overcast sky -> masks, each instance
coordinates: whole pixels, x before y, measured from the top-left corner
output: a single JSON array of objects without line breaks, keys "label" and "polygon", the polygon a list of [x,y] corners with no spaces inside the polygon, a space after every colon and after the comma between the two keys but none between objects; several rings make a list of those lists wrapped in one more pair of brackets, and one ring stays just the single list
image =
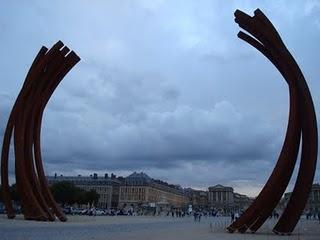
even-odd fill
[{"label": "overcast sky", "polygon": [[[319,1],[167,1],[158,0],[142,1],[46,1],[0,1],[0,144],[10,111],[32,61],[42,45],[51,47],[57,40],[61,40],[81,57],[81,61],[64,79],[53,95],[46,109],[42,129],[42,149],[45,168],[48,175],[55,173],[69,175],[111,172],[125,176],[134,171],[145,171],[149,176],[187,187],[206,189],[209,185],[222,184],[232,186],[238,192],[254,196],[258,193],[272,171],[283,143],[288,117],[288,87],[273,65],[257,51],[237,38],[238,26],[234,22],[233,13],[237,8],[251,15],[258,6],[275,25],[287,46],[299,64],[308,82],[314,101],[318,116],[320,95],[320,5]],[[11,157],[10,173],[13,177],[14,165]],[[319,166],[314,180],[319,182]],[[288,191],[295,182],[293,177]]]}]

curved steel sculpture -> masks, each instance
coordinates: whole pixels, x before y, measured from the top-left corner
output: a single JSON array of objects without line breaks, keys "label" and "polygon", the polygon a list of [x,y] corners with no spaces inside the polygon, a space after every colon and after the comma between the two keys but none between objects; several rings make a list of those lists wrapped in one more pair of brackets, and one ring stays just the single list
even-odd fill
[{"label": "curved steel sculpture", "polygon": [[17,98],[10,114],[3,140],[1,163],[1,181],[3,189],[3,196],[8,218],[14,218],[15,214],[13,209],[9,191],[8,170],[8,162],[10,142],[13,132],[14,138],[15,168],[16,182],[22,205],[25,219],[31,220],[54,221],[56,216],[62,221],[68,220],[55,201],[49,189],[42,163],[40,138],[42,117],[45,107],[54,91],[64,77],[80,59],[74,52],[69,50],[60,40],[48,51],[47,47],[42,47],[31,66],[21,90]]},{"label": "curved steel sculpture", "polygon": [[258,8],[252,17],[238,10],[235,13],[235,22],[252,36],[240,31],[237,36],[251,45],[259,51],[272,62],[284,78],[289,86],[290,102],[290,107],[289,118],[285,140],[282,149],[275,167],[267,182],[257,197],[248,209],[242,214],[240,218],[231,224],[227,229],[230,232],[238,231],[242,233],[249,229],[253,232],[257,231],[270,215],[280,200],[289,182],[293,172],[297,157],[301,135],[302,135],[302,152],[300,166],[298,175],[293,192],[288,204],[273,231],[278,234],[291,234],[295,227],[306,204],[313,180],[316,167],[318,139],[316,117],[312,99],[307,84],[301,71],[295,60],[286,47],[278,33],[267,17]]}]

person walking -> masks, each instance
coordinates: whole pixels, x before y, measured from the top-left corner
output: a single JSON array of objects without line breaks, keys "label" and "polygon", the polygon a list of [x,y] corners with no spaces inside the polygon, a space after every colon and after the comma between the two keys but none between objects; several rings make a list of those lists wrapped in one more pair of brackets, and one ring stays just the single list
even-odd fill
[{"label": "person walking", "polygon": [[234,218],[236,221],[239,217],[239,213],[237,211],[234,216]]},{"label": "person walking", "polygon": [[195,210],[193,214],[194,218],[194,222],[198,221],[197,220],[197,216],[198,218],[197,213]]},{"label": "person walking", "polygon": [[233,211],[231,214],[231,222],[234,222],[235,215]]}]

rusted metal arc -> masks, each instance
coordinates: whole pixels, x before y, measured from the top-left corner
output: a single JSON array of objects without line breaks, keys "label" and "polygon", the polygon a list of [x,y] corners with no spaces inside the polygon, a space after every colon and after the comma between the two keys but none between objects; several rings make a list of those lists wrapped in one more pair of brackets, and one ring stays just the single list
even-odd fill
[{"label": "rusted metal arc", "polygon": [[[292,100],[296,98],[295,108],[295,114],[301,126],[291,131],[302,131],[302,154],[299,172],[293,193],[288,205],[275,228],[273,232],[280,233],[291,233],[296,225],[303,210],[307,200],[312,184],[315,171],[317,154],[317,129],[315,113],[311,96],[301,71],[294,59],[282,41],[279,35],[271,23],[260,10],[256,10],[253,18],[238,10],[235,12],[236,20],[240,27],[252,34],[256,39],[242,32],[239,33],[239,37],[253,46],[266,56],[278,69],[289,84],[290,96],[290,115],[291,117]],[[263,224],[274,208],[280,199],[291,176],[296,158],[292,160],[293,154],[289,159],[289,169],[281,157],[282,153],[286,155],[289,153],[297,152],[299,147],[297,143],[290,146],[291,151],[289,152],[283,148],[275,169],[258,197],[241,218],[228,228],[229,231],[237,230],[244,232],[248,227],[252,231],[256,231]],[[289,133],[290,117],[289,121],[287,134]],[[269,192],[269,195],[263,193]],[[292,97],[294,93],[295,98]]]},{"label": "rusted metal arc", "polygon": [[28,141],[30,139],[29,134],[33,126],[28,126],[28,120],[30,117],[30,108],[32,108],[32,104],[35,99],[35,94],[39,85],[41,85],[41,81],[45,77],[47,67],[48,69],[57,55],[58,49],[57,44],[47,52],[40,61],[38,65],[34,66],[34,71],[29,76],[32,82],[32,86],[28,95],[26,96],[15,120],[14,143],[15,152],[16,178],[17,187],[20,193],[21,201],[24,211],[24,215],[26,219],[34,220],[43,220],[52,219],[53,216],[47,210],[48,208],[41,193],[37,177],[35,172],[32,153],[32,142],[30,145]]},{"label": "rusted metal arc", "polygon": [[45,176],[42,162],[40,138],[41,134],[41,123],[44,109],[51,96],[58,85],[63,78],[72,68],[80,59],[74,52],[69,53],[61,67],[54,77],[56,80],[51,83],[51,86],[48,86],[44,91],[37,105],[34,109],[34,114],[36,117],[35,125],[35,129],[33,137],[34,143],[34,149],[36,166],[41,187],[41,189],[45,197],[48,204],[52,209],[55,215],[62,221],[66,221],[66,218],[64,214],[55,202],[53,197],[49,189],[46,177]]},{"label": "rusted metal arc", "polygon": [[317,123],[315,111],[311,95],[306,82],[302,73],[298,66],[295,62],[299,76],[298,81],[300,102],[299,106],[302,118],[302,151],[300,165],[297,179],[290,199],[282,215],[273,230],[275,233],[290,234],[294,229],[304,209],[307,202],[314,178],[316,168],[318,149],[318,140]]},{"label": "rusted metal arc", "polygon": [[[79,59],[74,53],[69,56],[69,55],[65,59],[64,56],[67,52],[68,54],[69,49],[65,47],[59,52],[60,56],[60,62],[63,58],[63,64],[59,64],[59,68],[55,71],[50,73],[51,72],[47,72],[48,76],[50,76],[50,80],[51,80],[48,85],[44,91],[45,93],[48,88],[48,86],[52,85],[56,85],[61,81],[63,76],[75,65],[75,63],[79,61]],[[36,158],[36,165],[38,173],[39,178],[41,183],[41,189],[46,199],[46,200],[52,209],[61,221],[66,221],[66,218],[55,202],[50,192],[44,175],[42,163],[40,165],[39,160],[42,160],[38,158]],[[43,96],[40,96],[42,97],[38,99],[37,103],[41,103]],[[70,59],[72,60],[72,63],[70,67],[70,64]],[[75,62],[75,58],[74,56],[76,56],[77,57]],[[58,62],[56,59],[54,62]],[[37,152],[36,148],[34,152]],[[73,56],[73,58],[69,58],[71,57],[70,56]],[[65,71],[63,72],[61,74],[61,71]],[[38,123],[40,123],[41,124],[42,123],[38,121]],[[50,94],[48,98],[51,96]],[[39,141],[39,145],[40,147],[40,143]],[[52,68],[52,66],[49,67]],[[41,126],[38,127],[41,128]],[[67,66],[62,66],[65,65]]]},{"label": "rusted metal arc", "polygon": [[[294,77],[286,66],[283,66],[276,53],[265,46],[274,46],[271,39],[266,39],[265,34],[258,32],[254,25],[253,21],[251,17],[237,10],[235,13],[236,19],[240,26],[258,38],[259,41],[242,32],[238,34],[239,37],[256,48],[268,58],[277,68],[289,84],[290,102],[290,111],[286,137],[277,163],[272,173],[264,187],[258,196],[249,208],[244,213],[240,218],[227,228],[231,232],[237,230],[244,233],[249,227],[253,231],[258,230],[250,227],[253,225],[258,226],[261,222],[263,223],[273,210],[277,204],[286,188],[292,174],[296,160],[299,146],[301,127],[298,112],[298,105],[297,94],[295,84],[290,80]],[[264,30],[266,30],[264,25]]]},{"label": "rusted metal arc", "polygon": [[[47,218],[46,214],[43,210],[40,205],[37,197],[34,193],[32,184],[30,179],[30,175],[27,162],[26,164],[27,159],[25,159],[24,151],[25,145],[25,129],[26,127],[24,123],[26,119],[23,109],[25,109],[26,101],[30,96],[25,98],[23,103],[17,111],[18,113],[15,120],[14,139],[15,160],[16,182],[17,187],[21,199],[21,203],[23,208],[24,215],[26,219],[33,219],[46,220]],[[34,90],[34,85],[33,85],[31,93],[32,94]],[[31,75],[35,78],[39,75]]]},{"label": "rusted metal arc", "polygon": [[33,191],[41,207],[46,214],[49,220],[53,221],[55,218],[50,209],[43,195],[41,190],[40,185],[35,167],[33,155],[33,139],[34,123],[34,119],[33,110],[35,106],[39,101],[39,97],[41,93],[49,82],[49,80],[52,81],[51,76],[58,68],[61,63],[64,57],[60,56],[58,47],[56,47],[52,53],[51,57],[41,73],[41,75],[36,78],[34,90],[29,98],[25,102],[25,106],[23,110],[24,118],[23,116],[24,121],[23,123],[25,127],[25,139],[24,154],[26,169],[27,167],[28,178],[30,182],[33,187]]},{"label": "rusted metal arc", "polygon": [[14,122],[17,114],[17,110],[22,103],[23,99],[31,88],[30,78],[28,78],[34,68],[34,66],[38,64],[40,60],[45,54],[48,48],[42,47],[34,60],[28,73],[26,79],[18,96],[11,111],[3,139],[1,159],[1,182],[2,186],[4,203],[6,208],[8,218],[14,218],[15,214],[13,208],[9,190],[8,169],[8,165],[9,151],[12,134],[14,127]]},{"label": "rusted metal arc", "polygon": [[7,126],[3,144],[1,163],[2,182],[4,182],[7,187],[4,192],[5,203],[8,217],[13,218],[14,214],[9,193],[8,174],[8,159],[10,140],[14,128],[14,137],[16,176],[16,180],[17,186],[20,196],[24,214],[26,219],[37,220],[55,220],[54,214],[62,221],[66,221],[66,217],[54,200],[50,192],[43,168],[40,149],[40,135],[42,114],[47,103],[54,90],[63,78],[80,59],[75,53],[70,51],[67,47],[63,47],[63,43],[59,41],[47,52],[47,48],[42,48],[31,67],[28,73],[21,91],[11,112]]},{"label": "rusted metal arc", "polygon": [[[29,125],[33,126],[32,130],[28,133],[29,139],[29,143],[34,144],[35,149],[34,137],[35,133],[36,132],[38,127],[37,124],[38,124],[42,124],[37,121],[37,115],[35,114],[35,110],[40,103],[41,99],[41,92],[46,91],[44,90],[48,87],[46,85],[45,88],[44,88],[37,92],[37,99],[34,103],[32,109],[30,109],[31,113],[30,121]],[[41,172],[39,172],[39,166],[38,168],[39,163],[37,158],[35,156],[35,164],[37,171],[37,176],[39,180],[39,191],[42,195],[48,205],[44,207],[48,213],[52,215],[51,209],[55,210],[54,209],[51,205],[51,203],[48,199],[47,194],[49,194],[45,191],[43,191],[43,185],[41,182],[41,177],[40,179]],[[51,77],[58,69],[63,63],[62,60],[63,60],[63,56],[59,56],[59,58],[55,60],[56,65],[50,67],[46,73],[47,79],[49,76],[51,81],[56,81],[54,77]],[[54,218],[51,218],[49,214],[49,221],[50,220],[54,220]],[[34,149],[34,153],[36,156],[36,150]],[[29,148],[30,149],[32,148],[32,144]],[[46,83],[45,79],[42,80]],[[40,86],[38,86],[38,89],[40,89]],[[41,129],[41,125],[39,126]],[[65,220],[64,217],[63,220]]]},{"label": "rusted metal arc", "polygon": [[[38,157],[40,149],[37,149],[37,146],[40,146],[40,140],[39,138],[37,144],[34,136],[37,134],[38,129],[41,129],[41,121],[38,120],[38,115],[37,110],[42,103],[43,95],[51,85],[62,80],[59,76],[62,70],[67,68],[65,65],[70,65],[67,58],[65,58],[65,54],[69,52],[69,48],[65,47],[58,51],[57,59],[54,60],[54,64],[48,67],[46,73],[47,78],[50,78],[50,82],[43,79],[43,81],[48,83],[42,90],[37,92],[37,96],[38,98],[34,105],[32,109],[32,122],[29,124],[34,126],[33,130],[30,134],[30,138],[34,141],[34,145],[35,163],[39,180],[41,192],[45,200],[48,205],[46,208],[47,212],[53,213],[62,221],[66,221],[67,219],[61,210],[55,202],[50,192],[44,172],[41,160],[42,159]],[[61,42],[59,48],[64,45]],[[64,76],[68,72],[64,72]],[[55,220],[52,218],[48,220]],[[71,68],[67,69],[70,70]]]},{"label": "rusted metal arc", "polygon": [[[252,28],[261,29],[266,33],[259,36],[259,40],[267,46],[269,55],[264,52],[262,52],[278,69],[282,74],[285,78],[289,85],[290,95],[292,94],[292,87],[297,88],[294,80],[298,77],[294,74],[295,72],[290,64],[292,61],[288,59],[288,55],[284,55],[282,49],[286,49],[282,42],[280,37],[268,19],[264,16],[262,12],[258,10],[259,11],[255,11],[255,15],[253,21],[255,21],[255,24],[249,28],[244,24],[243,28],[252,34],[258,35],[256,30],[253,34]],[[255,218],[254,222],[249,225],[250,230],[254,232],[258,230],[272,212],[276,206],[282,195],[287,185],[293,170],[294,165],[296,161],[296,155],[293,160],[290,164],[290,170],[285,170],[289,166],[286,164],[282,166],[284,172],[276,174],[278,177],[272,179],[276,180],[273,185],[270,189],[277,189],[276,195],[274,190],[268,194],[272,196],[265,195],[263,207],[260,207],[258,213],[252,218]],[[296,149],[297,153],[299,146],[297,141],[295,145],[291,146],[292,149]],[[246,41],[246,39],[242,37],[246,35],[243,32],[239,37]],[[288,152],[284,151],[283,154],[288,154]],[[284,74],[283,72],[286,72],[290,74]],[[301,127],[298,129],[292,131],[298,131]],[[277,165],[275,169],[279,169]],[[265,186],[267,187],[268,182]],[[247,42],[250,44],[252,42]],[[260,25],[264,24],[264,26]],[[285,163],[281,161],[283,164]],[[283,189],[280,191],[278,190]]]},{"label": "rusted metal arc", "polygon": [[[64,56],[57,47],[55,54],[52,58],[49,64],[45,68],[44,75],[41,80],[41,81],[37,86],[34,96],[33,102],[30,103],[31,108],[26,110],[30,115],[28,119],[29,121],[27,125],[32,126],[26,133],[26,141],[29,145],[25,147],[28,152],[25,154],[31,159],[30,162],[33,163],[33,157],[32,153],[33,139],[35,128],[37,127],[35,123],[35,117],[34,110],[39,104],[41,100],[41,93],[46,90],[47,86],[51,84],[50,81],[53,82],[57,81],[56,76],[56,72],[60,70],[64,62]],[[33,176],[34,179],[39,177],[39,181],[37,178],[37,186],[36,191],[38,198],[41,202],[42,207],[48,215],[48,219],[52,221],[55,219],[52,213],[51,209],[53,208],[48,201],[47,193],[43,191],[43,186],[41,186],[41,180],[39,176],[40,175],[38,169],[37,165],[39,165],[36,158],[35,166],[36,164],[37,170],[37,176]],[[60,220],[66,220],[65,217],[59,215]],[[33,172],[34,164],[31,170],[28,172]]]},{"label": "rusted metal arc", "polygon": [[33,109],[35,109],[34,114],[36,117],[35,126],[35,130],[33,135],[34,143],[35,161],[37,170],[42,192],[48,204],[56,216],[62,221],[68,220],[64,214],[56,203],[49,189],[48,185],[47,180],[44,173],[41,156],[40,140],[41,124],[42,115],[45,107],[51,96],[56,88],[63,78],[72,68],[80,59],[73,51],[69,52],[70,51],[67,47],[63,47],[60,52],[60,55],[64,57],[63,62],[55,73],[51,75],[52,81],[47,85],[45,90],[41,94],[38,105]]},{"label": "rusted metal arc", "polygon": [[[307,201],[312,184],[316,168],[317,150],[318,143],[317,142],[317,123],[312,98],[303,75],[298,65],[293,57],[287,49],[269,20],[264,15],[261,11],[255,11],[255,17],[269,27],[268,37],[270,35],[272,39],[273,47],[276,46],[281,48],[277,50],[281,53],[279,61],[284,64],[287,63],[289,69],[294,77],[291,81],[294,81],[298,91],[299,107],[299,116],[303,116],[301,120],[302,124],[302,152],[300,166],[297,180],[290,200],[284,212],[274,230],[274,232],[287,234],[292,232],[298,221]],[[265,218],[259,221],[249,228],[254,231],[262,225],[267,216],[265,214]]]}]

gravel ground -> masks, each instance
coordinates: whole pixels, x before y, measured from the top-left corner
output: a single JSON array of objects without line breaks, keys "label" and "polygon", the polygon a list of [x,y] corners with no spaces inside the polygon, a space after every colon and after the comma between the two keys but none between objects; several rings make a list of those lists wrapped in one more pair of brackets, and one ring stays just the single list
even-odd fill
[{"label": "gravel ground", "polygon": [[169,239],[180,240],[191,240],[240,239],[295,239],[320,240],[320,224],[316,221],[301,220],[292,236],[278,236],[272,233],[271,228],[276,223],[272,220],[267,221],[260,231],[254,234],[230,234],[225,232],[225,228],[229,222],[229,218],[207,218],[203,217],[200,223],[195,223],[192,217],[181,218],[161,217],[131,216],[117,216],[113,217],[107,216],[98,216],[94,217],[84,216],[70,216],[68,222],[62,223],[58,221],[54,222],[44,222],[24,221],[22,215],[13,220],[8,220],[4,215],[0,215],[0,240],[40,240],[44,239],[49,240],[53,239],[70,240],[82,240],[86,239],[107,240],[145,240],[158,240]]}]

